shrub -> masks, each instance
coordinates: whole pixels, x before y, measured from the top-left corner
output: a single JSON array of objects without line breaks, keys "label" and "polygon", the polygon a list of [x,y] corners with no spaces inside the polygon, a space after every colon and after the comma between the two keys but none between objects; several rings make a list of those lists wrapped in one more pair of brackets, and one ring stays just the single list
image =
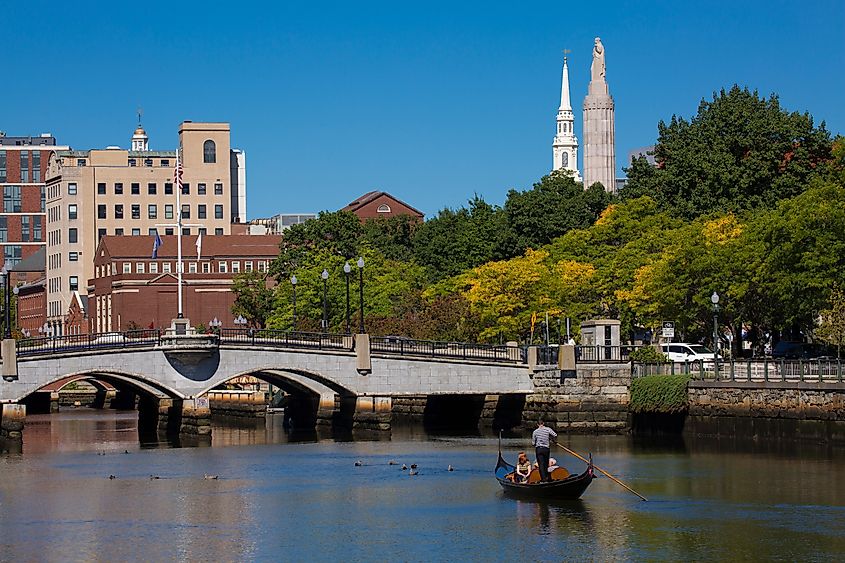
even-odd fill
[{"label": "shrub", "polygon": [[633,379],[630,390],[630,411],[636,413],[675,414],[685,412],[688,408],[687,385],[690,377],[685,375],[652,375]]},{"label": "shrub", "polygon": [[633,351],[630,355],[631,361],[642,363],[668,363],[668,357],[659,351],[653,346],[644,346]]}]

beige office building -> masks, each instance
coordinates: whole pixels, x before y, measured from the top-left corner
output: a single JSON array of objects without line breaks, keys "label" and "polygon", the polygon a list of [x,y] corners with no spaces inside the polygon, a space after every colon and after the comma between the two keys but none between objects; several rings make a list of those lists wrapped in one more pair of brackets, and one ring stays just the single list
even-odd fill
[{"label": "beige office building", "polygon": [[[65,320],[75,292],[87,295],[87,281],[93,277],[94,253],[100,238],[105,235],[132,236],[155,234],[175,234],[178,215],[174,185],[176,151],[149,151],[147,134],[139,124],[132,138],[131,150],[112,147],[82,151],[58,150],[51,154],[46,176],[47,250],[47,318],[55,334],[65,334]],[[227,235],[231,233],[231,224],[245,222],[246,212],[245,157],[244,152],[230,147],[230,128],[228,123],[196,123],[185,121],[179,127],[179,145],[181,152],[183,189],[180,198],[184,234]],[[196,255],[196,248],[184,246],[184,256]]]}]

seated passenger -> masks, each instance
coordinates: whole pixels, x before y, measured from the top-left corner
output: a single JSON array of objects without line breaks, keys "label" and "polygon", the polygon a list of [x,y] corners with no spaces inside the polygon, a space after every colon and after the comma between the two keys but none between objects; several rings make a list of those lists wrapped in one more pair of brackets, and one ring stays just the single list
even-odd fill
[{"label": "seated passenger", "polygon": [[551,458],[550,457],[548,471],[550,475],[555,469],[559,467],[557,462],[555,458]]},{"label": "seated passenger", "polygon": [[515,482],[524,482],[527,480],[532,468],[529,460],[525,452],[520,452],[518,458],[518,462],[516,466],[514,477]]}]

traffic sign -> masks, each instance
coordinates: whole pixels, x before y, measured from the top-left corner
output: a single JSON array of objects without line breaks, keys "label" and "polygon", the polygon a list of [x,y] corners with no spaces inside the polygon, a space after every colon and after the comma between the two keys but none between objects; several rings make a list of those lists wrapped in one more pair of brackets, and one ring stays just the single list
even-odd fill
[{"label": "traffic sign", "polygon": [[674,338],[675,334],[675,321],[662,321],[662,338]]}]

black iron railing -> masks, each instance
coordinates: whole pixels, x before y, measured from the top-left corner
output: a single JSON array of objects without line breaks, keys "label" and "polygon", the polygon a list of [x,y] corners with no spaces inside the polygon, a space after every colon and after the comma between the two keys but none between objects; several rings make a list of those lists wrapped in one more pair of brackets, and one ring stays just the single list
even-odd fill
[{"label": "black iron railing", "polygon": [[25,338],[16,342],[17,354],[20,357],[49,354],[63,352],[116,349],[129,348],[154,347],[160,343],[161,333],[158,329],[147,329],[122,332],[98,333],[83,335],[69,335],[35,338]]},{"label": "black iron railing", "polygon": [[587,346],[584,345],[580,346],[576,346],[576,362],[581,363],[626,363],[630,361],[630,354],[640,346],[632,345],[618,345],[614,346],[608,345],[597,345]]},{"label": "black iron railing", "polygon": [[388,337],[370,337],[371,350],[375,353],[418,357],[460,359],[465,360],[481,360],[497,362],[514,363],[525,362],[525,354],[518,346],[496,345],[418,340],[401,337],[386,336]]},{"label": "black iron railing", "polygon": [[218,331],[221,344],[240,346],[262,346],[292,348],[331,349],[351,349],[351,339],[343,334],[298,332],[270,329],[236,328],[223,328]]}]

